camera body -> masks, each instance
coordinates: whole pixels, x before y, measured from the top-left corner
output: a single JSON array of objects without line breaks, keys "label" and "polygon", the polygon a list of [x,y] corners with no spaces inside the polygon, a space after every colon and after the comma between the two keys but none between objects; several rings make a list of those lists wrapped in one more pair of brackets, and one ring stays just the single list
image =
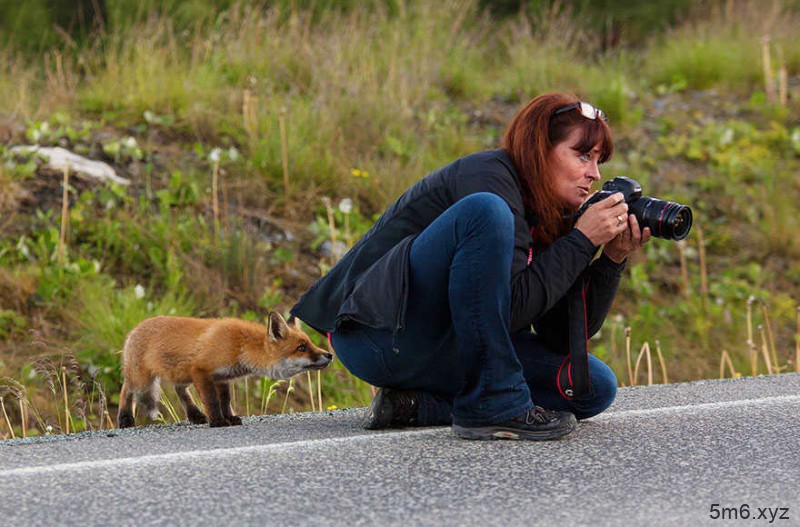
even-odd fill
[{"label": "camera body", "polygon": [[585,203],[584,207],[602,200],[618,192],[623,194],[625,202],[630,205],[633,201],[642,197],[642,186],[636,181],[627,177],[616,177],[603,184],[602,189],[592,196],[592,198]]},{"label": "camera body", "polygon": [[579,211],[580,215],[590,206],[616,193],[622,193],[631,213],[635,215],[641,228],[649,227],[652,235],[658,237],[678,241],[687,237],[692,226],[693,216],[690,207],[673,202],[658,199],[642,195],[642,187],[637,181],[626,177],[616,177],[603,184],[602,190],[593,195],[588,201],[583,204]]}]

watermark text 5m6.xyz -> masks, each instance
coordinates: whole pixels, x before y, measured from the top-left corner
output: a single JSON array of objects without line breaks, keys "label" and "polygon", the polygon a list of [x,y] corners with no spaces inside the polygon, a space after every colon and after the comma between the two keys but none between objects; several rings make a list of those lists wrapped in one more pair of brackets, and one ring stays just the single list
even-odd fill
[{"label": "watermark text 5m6.xyz", "polygon": [[778,520],[789,520],[789,507],[751,507],[746,503],[736,507],[723,507],[720,503],[711,504],[710,513],[710,518],[716,520],[716,519],[731,520],[746,519],[767,520],[770,524]]}]

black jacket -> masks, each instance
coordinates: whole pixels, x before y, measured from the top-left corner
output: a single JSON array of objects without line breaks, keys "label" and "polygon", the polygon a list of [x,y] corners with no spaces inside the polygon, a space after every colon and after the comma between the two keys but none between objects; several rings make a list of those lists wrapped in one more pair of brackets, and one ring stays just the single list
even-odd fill
[{"label": "black jacket", "polygon": [[450,206],[466,196],[478,192],[491,192],[504,199],[514,214],[515,242],[511,273],[511,332],[534,326],[539,335],[554,348],[567,352],[568,318],[564,296],[578,276],[588,268],[589,288],[587,299],[588,324],[590,337],[599,330],[614,298],[624,264],[618,265],[603,255],[592,262],[597,249],[582,232],[575,229],[535,255],[528,265],[533,243],[522,200],[516,168],[505,150],[494,150],[468,155],[430,174],[411,187],[388,208],[377,222],[332,269],[308,290],[290,312],[322,333],[335,332],[345,321],[353,321],[375,328],[399,332],[404,325],[410,269],[408,261],[411,244],[417,235]]}]

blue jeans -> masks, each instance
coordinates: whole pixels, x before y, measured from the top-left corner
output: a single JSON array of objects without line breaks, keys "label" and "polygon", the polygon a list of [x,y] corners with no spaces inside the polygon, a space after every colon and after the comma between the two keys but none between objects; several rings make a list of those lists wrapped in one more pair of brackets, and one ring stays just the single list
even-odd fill
[{"label": "blue jeans", "polygon": [[356,376],[376,386],[418,391],[420,396],[419,425],[446,424],[452,422],[462,426],[483,426],[501,422],[524,413],[536,404],[551,409],[572,411],[579,419],[595,415],[611,405],[616,392],[616,379],[610,369],[596,358],[590,357],[592,396],[583,401],[572,402],[561,398],[555,385],[556,374],[564,356],[546,348],[534,334],[526,330],[510,336],[510,274],[514,243],[514,218],[509,206],[497,195],[478,192],[458,201],[427,227],[412,243],[410,255],[411,277],[405,327],[395,338],[390,332],[353,324],[330,335],[339,360]]}]

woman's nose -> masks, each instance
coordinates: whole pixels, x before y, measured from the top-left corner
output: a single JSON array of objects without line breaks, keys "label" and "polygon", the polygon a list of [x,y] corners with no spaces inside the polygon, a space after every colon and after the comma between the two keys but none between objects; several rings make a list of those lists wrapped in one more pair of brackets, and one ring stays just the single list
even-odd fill
[{"label": "woman's nose", "polygon": [[596,162],[592,162],[587,168],[587,176],[594,181],[600,181],[601,177],[598,164]]}]

